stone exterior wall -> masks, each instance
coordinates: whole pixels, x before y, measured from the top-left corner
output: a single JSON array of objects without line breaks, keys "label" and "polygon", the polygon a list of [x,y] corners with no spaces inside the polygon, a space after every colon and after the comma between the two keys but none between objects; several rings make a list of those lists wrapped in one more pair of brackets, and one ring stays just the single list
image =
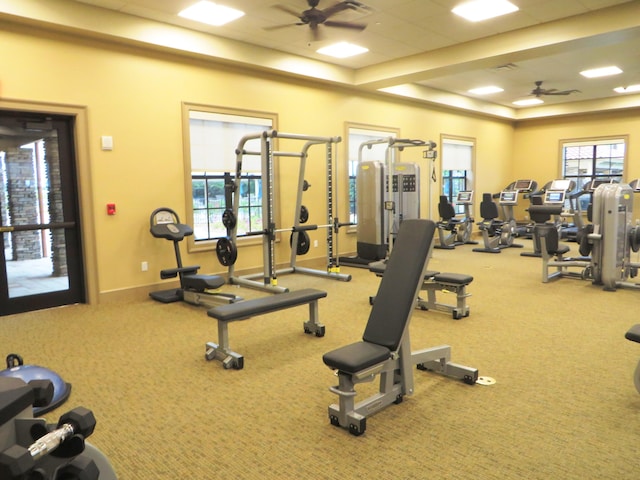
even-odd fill
[{"label": "stone exterior wall", "polygon": [[[60,175],[60,166],[58,142],[57,137],[50,137],[44,140],[45,163],[47,170],[46,174],[49,182],[48,204],[50,219],[51,222],[64,222],[64,217],[61,180]],[[63,276],[67,275],[67,260],[66,255],[65,232],[63,229],[55,229],[51,231],[51,254],[53,267],[52,276]]]},{"label": "stone exterior wall", "polygon": [[[35,176],[32,149],[16,148],[6,152],[5,160],[8,180],[7,188],[8,192],[9,212],[12,225],[21,225],[38,223],[38,202],[37,181]],[[39,231],[12,232],[11,238],[12,254],[15,261],[42,258],[41,236]]]}]

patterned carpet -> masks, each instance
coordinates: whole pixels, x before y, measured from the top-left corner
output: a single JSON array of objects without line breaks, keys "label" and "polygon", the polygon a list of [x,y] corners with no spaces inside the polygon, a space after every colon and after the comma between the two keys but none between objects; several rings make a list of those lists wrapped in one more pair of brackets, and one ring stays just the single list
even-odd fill
[{"label": "patterned carpet", "polygon": [[[640,397],[631,379],[640,354],[640,345],[624,340],[624,333],[634,323],[640,292],[632,290],[606,292],[584,280],[562,279],[546,285],[540,282],[540,259],[520,257],[521,249],[508,249],[497,255],[473,253],[469,245],[451,251],[435,250],[430,269],[472,274],[470,316],[459,321],[444,313],[416,310],[410,327],[414,350],[444,344],[452,345],[452,361],[478,368],[480,374],[497,379],[493,386],[471,386],[426,372],[415,371],[415,394],[368,419],[366,433],[359,438],[329,424],[326,408],[338,398],[327,389],[338,381],[320,359],[325,352],[360,339],[367,320],[370,295],[375,294],[379,279],[365,270],[345,267],[341,270],[354,276],[348,283],[301,275],[280,276],[279,284],[293,288],[311,287],[327,290],[328,297],[320,301],[320,319],[326,326],[326,337],[320,338],[303,334],[306,306],[230,324],[230,346],[245,357],[244,370],[224,370],[220,363],[204,360],[204,343],[216,340],[217,327],[202,308],[184,304],[164,305],[142,297],[139,302],[94,306],[80,305],[0,318],[2,325],[1,353],[18,352],[29,363],[44,365],[57,371],[74,386],[69,402],[46,416],[51,421],[77,404],[93,409],[99,424],[90,441],[108,456],[121,479],[349,479],[353,478],[442,479],[640,479],[636,462],[640,423]],[[249,298],[264,294],[227,285],[225,289]],[[357,390],[363,398],[378,386],[366,384]],[[447,304],[455,301],[440,293]]]}]

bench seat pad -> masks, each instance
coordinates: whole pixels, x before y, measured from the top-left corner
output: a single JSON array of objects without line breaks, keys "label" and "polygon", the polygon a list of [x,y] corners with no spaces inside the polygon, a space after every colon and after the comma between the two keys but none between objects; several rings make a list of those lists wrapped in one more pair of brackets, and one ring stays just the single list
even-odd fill
[{"label": "bench seat pad", "polygon": [[[386,263],[385,259],[380,261],[369,263],[369,271],[376,274],[380,275],[385,273],[386,267]],[[425,272],[424,279],[426,280],[430,279],[441,272],[436,271],[428,270]]]},{"label": "bench seat pad", "polygon": [[353,374],[372,366],[385,361],[391,357],[391,351],[385,347],[374,343],[364,342],[357,342],[334,350],[323,355],[323,362],[330,368],[349,374]]},{"label": "bench seat pad", "polygon": [[639,343],[640,343],[640,324],[636,324],[629,329],[625,335],[625,338],[632,341]]},{"label": "bench seat pad", "polygon": [[277,294],[271,296],[216,306],[208,310],[208,316],[223,321],[229,321],[242,320],[256,315],[260,315],[286,308],[304,304],[327,296],[327,292],[310,288]]},{"label": "bench seat pad", "polygon": [[214,275],[196,274],[186,275],[183,277],[183,281],[185,288],[189,288],[198,290],[213,289],[217,289],[221,287],[225,284],[225,279],[221,276]]},{"label": "bench seat pad", "polygon": [[447,273],[445,272],[434,275],[434,280],[440,283],[456,285],[468,285],[473,281],[473,277],[471,275],[454,273]]}]

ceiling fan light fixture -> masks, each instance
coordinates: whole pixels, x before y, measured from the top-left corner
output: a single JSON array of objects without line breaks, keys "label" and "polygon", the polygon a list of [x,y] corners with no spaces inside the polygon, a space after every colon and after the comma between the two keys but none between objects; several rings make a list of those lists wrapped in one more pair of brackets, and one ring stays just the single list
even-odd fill
[{"label": "ceiling fan light fixture", "polygon": [[464,18],[469,21],[476,22],[485,20],[514,12],[520,10],[517,6],[506,0],[472,0],[457,6],[451,10],[453,13]]},{"label": "ceiling fan light fixture", "polygon": [[527,99],[519,100],[512,102],[514,105],[521,106],[531,106],[541,104],[545,102],[541,99],[537,98],[530,98],[532,99]]},{"label": "ceiling fan light fixture", "polygon": [[627,93],[640,92],[640,84],[633,84],[635,85],[631,85],[624,87],[617,87],[613,89],[615,92],[620,93]]},{"label": "ceiling fan light fixture", "polygon": [[222,26],[245,15],[242,11],[212,2],[204,0],[194,4],[179,12],[177,16],[214,26]]},{"label": "ceiling fan light fixture", "polygon": [[594,78],[606,76],[614,75],[622,73],[622,71],[619,67],[615,66],[609,66],[587,70],[580,72],[581,75],[587,78]]},{"label": "ceiling fan light fixture", "polygon": [[505,90],[497,86],[486,86],[484,87],[480,87],[468,90],[468,94],[469,93],[477,95],[485,95],[502,92]]},{"label": "ceiling fan light fixture", "polygon": [[347,42],[340,42],[319,49],[315,52],[325,55],[331,56],[335,58],[346,58],[365,53],[369,51],[367,48],[363,47]]}]

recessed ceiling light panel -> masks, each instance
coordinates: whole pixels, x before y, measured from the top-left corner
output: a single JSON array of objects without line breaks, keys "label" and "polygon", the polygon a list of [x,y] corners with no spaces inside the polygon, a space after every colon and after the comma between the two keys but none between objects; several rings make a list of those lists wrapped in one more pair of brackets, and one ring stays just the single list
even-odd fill
[{"label": "recessed ceiling light panel", "polygon": [[538,98],[533,98],[531,99],[526,99],[515,101],[513,103],[514,105],[523,106],[529,106],[536,105],[544,103],[544,101]]},{"label": "recessed ceiling light panel", "polygon": [[580,72],[581,75],[588,78],[594,78],[606,76],[614,75],[622,73],[622,71],[619,67],[615,66],[609,66],[587,70]]},{"label": "recessed ceiling light panel", "polygon": [[519,8],[507,0],[472,0],[459,5],[452,10],[453,13],[462,17],[469,21],[476,22],[492,18],[514,12],[519,10]]},{"label": "recessed ceiling light panel", "polygon": [[502,92],[505,90],[501,88],[496,86],[487,86],[483,87],[480,87],[468,90],[469,93],[479,95],[484,95]]},{"label": "recessed ceiling light panel", "polygon": [[368,49],[357,45],[346,42],[340,42],[335,44],[324,47],[317,50],[317,53],[330,56],[337,58],[345,58],[357,55],[368,52]]},{"label": "recessed ceiling light panel", "polygon": [[630,85],[626,87],[618,87],[614,88],[614,91],[618,93],[625,93],[640,92],[640,84],[636,84],[634,85]]},{"label": "recessed ceiling light panel", "polygon": [[178,16],[206,24],[216,26],[221,26],[243,16],[245,13],[241,11],[205,0],[203,0],[190,6],[178,13]]}]

